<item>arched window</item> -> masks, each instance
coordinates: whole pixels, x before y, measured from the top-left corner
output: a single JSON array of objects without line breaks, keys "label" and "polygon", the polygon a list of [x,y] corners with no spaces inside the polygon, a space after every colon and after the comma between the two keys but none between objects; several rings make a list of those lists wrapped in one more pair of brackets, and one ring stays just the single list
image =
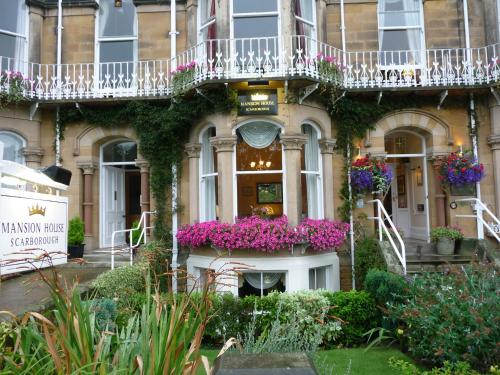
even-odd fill
[{"label": "arched window", "polygon": [[16,134],[11,132],[5,131],[0,131],[0,141],[3,145],[3,160],[7,160],[23,164],[25,163],[23,152],[23,148],[25,147],[26,143],[24,139]]},{"label": "arched window", "polygon": [[322,192],[321,169],[321,160],[319,146],[319,133],[311,124],[303,124],[302,131],[307,137],[307,142],[301,152],[301,175],[302,197],[302,216],[314,219],[319,219],[323,218],[323,205]]},{"label": "arched window", "polygon": [[132,0],[122,0],[119,7],[114,0],[99,0],[98,20],[97,51],[96,50],[97,61],[100,65],[100,79],[104,80],[105,76],[109,74],[113,78],[123,75],[125,79],[130,79],[134,69],[134,63],[137,59],[137,19],[136,8]]},{"label": "arched window", "polygon": [[116,163],[120,164],[127,163],[134,163],[137,158],[137,144],[132,141],[125,141],[121,140],[121,141],[112,142],[104,146],[102,150],[102,163]]},{"label": "arched window", "polygon": [[285,213],[283,203],[284,199],[283,178],[282,146],[279,141],[280,128],[273,123],[262,121],[254,121],[243,125],[237,129],[236,162],[237,196],[237,217],[258,214],[273,217],[280,216]]},{"label": "arched window", "polygon": [[213,147],[210,142],[210,138],[215,136],[215,127],[210,126],[201,133],[200,140],[201,144],[200,171],[200,222],[215,220],[217,219],[217,212],[216,208],[218,203],[217,184],[217,155]]}]

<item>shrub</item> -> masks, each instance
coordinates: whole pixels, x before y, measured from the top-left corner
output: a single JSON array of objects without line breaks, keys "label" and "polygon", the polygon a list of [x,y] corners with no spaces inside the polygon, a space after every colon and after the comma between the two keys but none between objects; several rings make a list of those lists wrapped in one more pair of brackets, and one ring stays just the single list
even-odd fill
[{"label": "shrub", "polygon": [[437,242],[439,238],[448,238],[454,240],[460,240],[464,237],[462,232],[460,228],[456,227],[436,227],[431,230],[431,238],[433,242]]},{"label": "shrub", "polygon": [[393,304],[390,309],[392,315],[405,323],[409,351],[416,357],[435,366],[440,366],[446,361],[457,363],[464,360],[478,370],[484,370],[498,363],[500,356],[500,317],[498,313],[500,280],[494,268],[485,266],[470,266],[461,268],[452,268],[449,274],[426,274],[416,278],[410,288],[410,297],[402,304]]},{"label": "shrub", "polygon": [[364,289],[373,297],[379,306],[386,307],[388,303],[398,303],[403,301],[407,294],[408,284],[402,276],[390,272],[374,269],[370,269],[367,274],[364,285]]},{"label": "shrub", "polygon": [[442,368],[434,368],[429,371],[420,370],[417,366],[404,360],[399,360],[393,357],[389,358],[389,366],[392,368],[400,371],[402,375],[479,375],[479,373],[471,369],[469,364],[465,362],[449,363],[451,362],[445,361]]},{"label": "shrub", "polygon": [[366,275],[370,269],[386,270],[386,264],[381,252],[378,240],[372,237],[366,237],[357,241],[355,253],[355,264],[356,286],[362,287],[364,284]]},{"label": "shrub", "polygon": [[116,302],[108,298],[101,298],[88,301],[90,304],[90,311],[95,314],[95,322],[98,329],[102,331],[105,330],[111,331],[115,329],[115,323],[117,315],[117,306]]},{"label": "shrub", "polygon": [[77,217],[72,218],[69,222],[68,227],[68,245],[71,246],[75,246],[83,244],[84,240],[84,224],[81,218],[77,216]]},{"label": "shrub", "polygon": [[323,295],[328,297],[330,309],[327,315],[337,317],[345,321],[341,325],[341,330],[337,342],[344,345],[349,346],[361,344],[364,341],[363,334],[370,329],[379,325],[380,319],[380,313],[376,307],[374,300],[366,291],[333,292],[323,291]]},{"label": "shrub", "polygon": [[100,297],[114,299],[119,303],[129,298],[135,292],[144,292],[145,288],[145,269],[143,264],[138,263],[134,265],[121,267],[110,270],[101,274],[93,281],[92,286]]}]

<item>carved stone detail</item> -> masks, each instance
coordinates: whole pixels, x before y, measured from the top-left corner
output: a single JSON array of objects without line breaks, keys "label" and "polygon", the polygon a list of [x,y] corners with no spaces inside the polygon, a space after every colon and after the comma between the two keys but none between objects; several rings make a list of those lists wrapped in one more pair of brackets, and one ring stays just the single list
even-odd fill
[{"label": "carved stone detail", "polygon": [[333,154],[336,147],[336,139],[326,138],[324,138],[319,140],[319,147],[322,154]]},{"label": "carved stone detail", "polygon": [[199,143],[187,143],[185,146],[185,153],[187,154],[188,158],[199,158],[200,156],[201,148],[203,146]]},{"label": "carved stone detail", "polygon": [[25,147],[22,152],[24,156],[27,163],[35,163],[40,164],[41,162],[41,158],[43,157],[44,153],[43,149],[34,147]]},{"label": "carved stone detail", "polygon": [[84,175],[93,175],[95,171],[98,167],[98,164],[95,162],[91,160],[86,160],[82,161],[77,161],[76,164],[78,168],[82,169]]},{"label": "carved stone detail", "polygon": [[291,135],[282,135],[280,141],[280,142],[283,146],[284,151],[293,150],[302,150],[303,145],[307,143],[307,136],[300,134],[293,134]]},{"label": "carved stone detail", "polygon": [[212,145],[216,150],[216,152],[233,152],[237,139],[234,135],[229,137],[214,137],[210,138],[210,142]]},{"label": "carved stone detail", "polygon": [[140,167],[140,173],[149,173],[150,167],[150,166],[149,162],[143,159],[135,159],[135,164],[139,169]]},{"label": "carved stone detail", "polygon": [[488,143],[492,149],[493,150],[500,150],[500,134],[493,134],[488,137]]}]

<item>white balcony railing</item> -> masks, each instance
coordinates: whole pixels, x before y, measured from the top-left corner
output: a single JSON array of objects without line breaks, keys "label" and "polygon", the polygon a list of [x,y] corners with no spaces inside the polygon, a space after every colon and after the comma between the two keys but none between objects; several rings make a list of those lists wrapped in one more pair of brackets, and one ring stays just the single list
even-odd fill
[{"label": "white balcony railing", "polygon": [[[388,89],[406,87],[461,87],[491,85],[500,79],[499,44],[481,48],[437,49],[421,51],[361,52],[344,52],[336,48],[303,36],[293,36],[281,39],[276,37],[266,38],[224,39],[210,40],[193,47],[178,55],[175,59],[128,62],[65,64],[59,65],[22,62],[10,58],[0,57],[0,92],[19,92],[28,99],[42,101],[88,99],[112,97],[140,97],[167,96],[206,81],[304,78],[336,84],[348,90],[365,89]],[[12,73],[18,71],[22,73],[22,78]]]}]

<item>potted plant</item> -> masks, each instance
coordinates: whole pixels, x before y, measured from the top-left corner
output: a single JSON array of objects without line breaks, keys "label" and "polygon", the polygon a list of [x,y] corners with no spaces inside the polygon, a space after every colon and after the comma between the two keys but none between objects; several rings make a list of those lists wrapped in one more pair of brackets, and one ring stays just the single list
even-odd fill
[{"label": "potted plant", "polygon": [[431,238],[432,242],[436,243],[436,247],[438,255],[453,255],[454,253],[456,240],[460,240],[463,238],[463,234],[460,228],[454,227],[437,227],[432,229],[431,234]]},{"label": "potted plant", "polygon": [[84,251],[84,224],[81,218],[77,216],[69,221],[68,230],[68,252],[69,258],[82,258]]}]

